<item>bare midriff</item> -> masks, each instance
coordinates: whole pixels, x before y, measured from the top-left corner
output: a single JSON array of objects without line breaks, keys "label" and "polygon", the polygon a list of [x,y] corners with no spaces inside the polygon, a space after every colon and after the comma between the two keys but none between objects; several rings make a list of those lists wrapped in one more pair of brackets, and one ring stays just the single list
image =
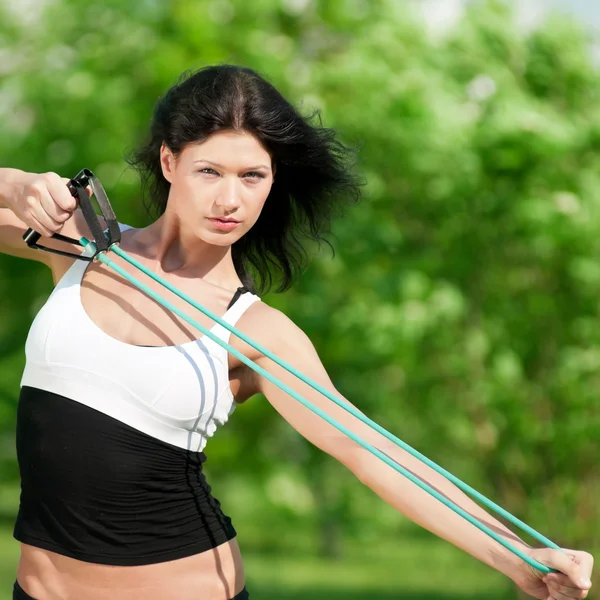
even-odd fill
[{"label": "bare midriff", "polygon": [[178,560],[139,566],[110,566],[84,562],[21,543],[21,556],[17,573],[19,584],[29,595],[38,600],[229,600],[244,588],[244,571],[238,542],[234,539],[211,550]]}]

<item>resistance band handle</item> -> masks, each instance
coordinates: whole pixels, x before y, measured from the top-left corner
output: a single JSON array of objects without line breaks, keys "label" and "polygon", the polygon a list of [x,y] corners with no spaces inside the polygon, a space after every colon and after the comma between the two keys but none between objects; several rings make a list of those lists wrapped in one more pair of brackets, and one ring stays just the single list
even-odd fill
[{"label": "resistance band handle", "polygon": [[[105,251],[112,245],[120,242],[121,232],[114,212],[102,185],[90,169],[84,168],[76,176],[67,183],[67,187],[72,196],[78,200],[78,205],[91,232],[98,252]],[[30,227],[23,236],[25,243],[32,248],[44,250],[71,257],[79,258],[81,256],[44,247],[38,244],[41,234]],[[89,185],[96,199],[99,207],[108,229],[108,237],[106,236],[86,189]],[[79,244],[79,241],[55,233],[52,237],[71,243]]]},{"label": "resistance band handle", "polygon": [[86,185],[90,186],[95,197],[108,230],[108,238],[105,234],[86,192],[83,197],[79,190],[80,205],[88,226],[94,237],[94,241],[97,247],[98,251],[106,251],[111,245],[121,242],[121,231],[113,209],[109,201],[106,193],[99,179],[93,174],[91,170],[85,168],[77,175],[76,180],[83,188],[84,193]]}]

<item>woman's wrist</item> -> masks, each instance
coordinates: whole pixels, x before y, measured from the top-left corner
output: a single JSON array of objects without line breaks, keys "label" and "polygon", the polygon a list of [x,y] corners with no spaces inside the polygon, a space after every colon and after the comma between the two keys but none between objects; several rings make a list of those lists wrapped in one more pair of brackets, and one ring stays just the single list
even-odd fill
[{"label": "woman's wrist", "polygon": [[21,170],[10,168],[0,168],[0,208],[11,208],[11,200],[14,196],[14,186],[19,177],[25,173]]},{"label": "woman's wrist", "polygon": [[[501,546],[501,547],[494,550],[491,566],[511,579],[516,582],[528,574],[531,567],[521,558],[509,550]],[[524,543],[516,543],[511,539],[510,544],[525,554],[529,555],[531,547]]]}]

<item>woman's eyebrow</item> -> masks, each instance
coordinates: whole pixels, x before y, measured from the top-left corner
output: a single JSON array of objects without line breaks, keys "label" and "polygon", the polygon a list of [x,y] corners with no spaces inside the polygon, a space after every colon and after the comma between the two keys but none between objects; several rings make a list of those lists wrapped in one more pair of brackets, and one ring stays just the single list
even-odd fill
[{"label": "woman's eyebrow", "polygon": [[[205,159],[198,159],[192,162],[196,163],[200,162],[209,164],[218,168],[224,169],[224,166],[218,163]],[[249,167],[247,167],[243,170],[248,170],[248,171],[252,170],[263,169],[268,170],[272,169],[270,167],[266,165],[260,164],[260,165]]]}]

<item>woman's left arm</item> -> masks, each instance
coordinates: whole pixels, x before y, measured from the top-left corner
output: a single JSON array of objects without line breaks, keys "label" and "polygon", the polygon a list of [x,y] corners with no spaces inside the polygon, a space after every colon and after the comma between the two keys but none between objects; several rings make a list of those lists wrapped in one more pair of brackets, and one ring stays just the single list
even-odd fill
[{"label": "woman's left arm", "polygon": [[[256,389],[262,393],[289,424],[309,441],[341,462],[381,498],[416,523],[508,576],[534,597],[547,599],[552,591],[547,588],[542,575],[508,550],[352,440],[269,381],[257,375]],[[408,470],[520,549],[541,562],[564,573],[557,586],[578,586],[571,591],[576,595],[563,597],[585,598],[588,586],[582,582],[590,578],[593,559],[589,553],[570,551],[571,556],[556,550],[533,549],[499,521],[488,513],[444,477],[335,404],[266,357],[261,356],[255,362],[333,418]],[[344,401],[348,402],[334,387],[313,345],[305,333],[281,312],[271,309],[268,328],[263,328],[260,336],[266,347],[278,357]]]}]

